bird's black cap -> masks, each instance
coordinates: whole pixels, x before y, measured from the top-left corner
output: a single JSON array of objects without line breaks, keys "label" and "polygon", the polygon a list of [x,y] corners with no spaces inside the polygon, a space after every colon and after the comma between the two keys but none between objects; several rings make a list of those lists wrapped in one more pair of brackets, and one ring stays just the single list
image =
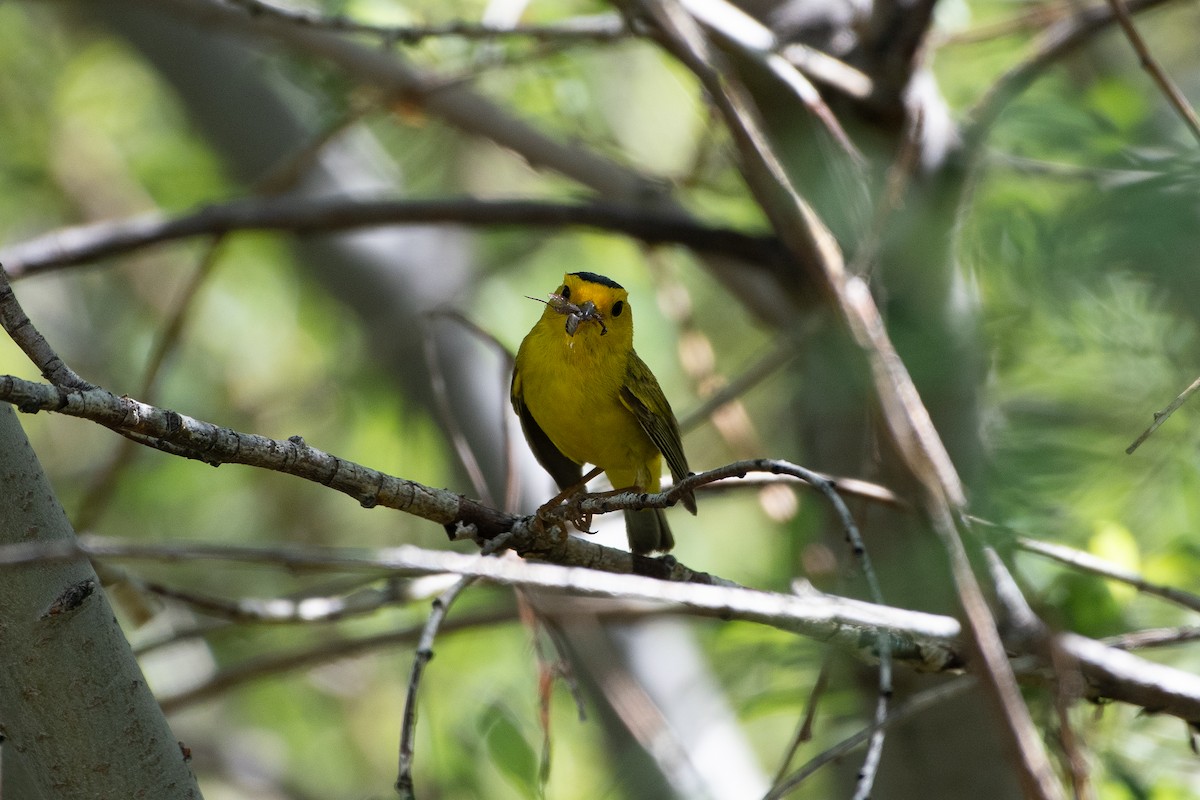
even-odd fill
[{"label": "bird's black cap", "polygon": [[611,288],[618,289],[624,289],[624,287],[607,277],[591,272],[578,272],[570,274],[586,281]]}]

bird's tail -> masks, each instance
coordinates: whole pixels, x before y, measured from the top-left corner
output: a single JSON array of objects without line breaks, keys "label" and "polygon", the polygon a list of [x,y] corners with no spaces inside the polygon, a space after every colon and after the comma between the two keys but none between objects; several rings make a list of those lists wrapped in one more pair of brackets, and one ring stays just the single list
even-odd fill
[{"label": "bird's tail", "polygon": [[644,509],[640,510],[628,510],[624,512],[630,549],[634,554],[645,555],[653,551],[668,552],[674,547],[674,540],[663,510],[659,509]]}]

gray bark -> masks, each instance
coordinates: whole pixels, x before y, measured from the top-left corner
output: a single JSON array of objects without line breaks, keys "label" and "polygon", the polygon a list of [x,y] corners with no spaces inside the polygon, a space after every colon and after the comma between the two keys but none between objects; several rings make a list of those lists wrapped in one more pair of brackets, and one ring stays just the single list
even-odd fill
[{"label": "gray bark", "polygon": [[[5,568],[0,579],[0,734],[4,735],[1,796],[21,800],[119,799],[144,797],[166,800],[201,797],[197,784],[117,622],[90,562],[80,558],[68,561],[43,562]],[[0,544],[62,541],[75,535],[10,405],[0,408]]]}]

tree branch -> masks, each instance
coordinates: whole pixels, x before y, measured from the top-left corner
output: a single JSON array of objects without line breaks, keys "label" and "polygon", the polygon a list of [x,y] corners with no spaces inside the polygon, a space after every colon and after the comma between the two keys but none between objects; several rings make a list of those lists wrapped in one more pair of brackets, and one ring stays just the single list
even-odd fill
[{"label": "tree branch", "polygon": [[[415,642],[420,635],[424,625],[414,625],[383,633],[351,638],[336,638],[296,650],[252,658],[220,670],[198,685],[159,698],[163,711],[170,714],[229,691],[243,684],[294,670],[307,668],[390,646]],[[514,619],[512,609],[499,609],[480,612],[445,622],[441,631],[448,632],[493,626]]]},{"label": "tree branch", "polygon": [[[1007,105],[1027,88],[1050,65],[1092,39],[1094,35],[1114,22],[1116,17],[1111,7],[1104,5],[1094,5],[1046,29],[1039,39],[1033,53],[1020,63],[1003,74],[969,111],[963,129],[964,149],[968,156],[978,152],[991,128]],[[1131,0],[1125,5],[1129,12],[1136,13],[1162,5],[1169,0]]]},{"label": "tree branch", "polygon": [[1137,55],[1141,65],[1150,75],[1171,106],[1178,114],[1195,138],[1200,142],[1200,119],[1182,92],[1157,61],[1137,29],[1123,0],[1108,0],[1115,17]]},{"label": "tree branch", "polygon": [[786,248],[813,272],[812,279],[838,312],[871,369],[874,386],[888,430],[909,472],[925,491],[925,511],[950,558],[955,588],[967,617],[984,684],[1005,721],[1005,731],[1018,757],[1022,784],[1032,797],[1051,798],[1062,796],[1048,758],[1010,668],[995,623],[965,552],[954,518],[966,504],[960,480],[907,371],[891,343],[868,287],[859,277],[848,278],[842,253],[832,234],[805,199],[796,191],[763,129],[747,92],[719,69],[703,35],[693,19],[675,3],[653,4],[644,2],[642,8],[664,32],[673,53],[697,76],[722,116],[738,148],[743,176]]},{"label": "tree branch", "polygon": [[356,548],[322,548],[291,545],[257,547],[200,543],[146,543],[85,535],[77,543],[43,547],[20,545],[0,546],[0,567],[82,556],[119,560],[186,561],[211,560],[272,565],[296,572],[326,572],[406,576],[451,573],[501,584],[568,592],[581,595],[663,603],[668,609],[703,616],[751,621],[814,638],[851,651],[867,661],[877,660],[877,634],[886,631],[895,658],[922,672],[961,668],[956,639],[961,629],[954,618],[887,607],[808,589],[798,596],[773,593],[725,583],[690,583],[550,563],[428,550],[409,545],[375,550]]},{"label": "tree branch", "polygon": [[649,244],[680,244],[698,251],[771,263],[783,258],[774,237],[749,234],[733,229],[707,226],[680,212],[647,209],[612,202],[564,203],[528,200],[485,200],[462,198],[420,201],[347,198],[304,199],[291,196],[256,200],[237,200],[174,217],[152,214],[131,219],[62,229],[0,251],[0,262],[14,279],[38,272],[81,264],[126,253],[152,245],[197,236],[218,235],[241,230],[276,230],[300,234],[331,233],[387,225],[461,225],[479,227],[522,226],[556,228],[583,227],[623,234]]},{"label": "tree branch", "polygon": [[301,436],[278,440],[225,428],[100,389],[72,391],[0,374],[0,399],[27,413],[50,411],[86,419],[169,452],[213,465],[242,463],[310,480],[353,497],[364,507],[384,506],[444,525],[452,538],[470,537],[492,549],[511,549],[523,556],[536,556],[558,563],[681,581],[721,583],[719,578],[691,570],[676,561],[638,556],[565,534],[565,524],[575,512],[594,513],[675,505],[682,493],[731,476],[755,472],[789,474],[809,480],[832,500],[836,497],[836,486],[812,472],[786,462],[761,459],[739,462],[687,478],[668,491],[656,494],[624,493],[613,496],[585,495],[575,503],[552,510],[545,519],[508,514],[457,493],[390,475],[308,446]]},{"label": "tree branch", "polygon": [[417,692],[425,667],[433,657],[433,643],[444,622],[450,606],[461,592],[474,581],[474,577],[463,577],[434,600],[432,610],[421,632],[414,657],[408,685],[400,737],[398,775],[395,785],[397,792],[407,800],[416,800],[412,773],[416,719]]},{"label": "tree branch", "polygon": [[343,15],[328,16],[303,10],[289,9],[259,0],[228,0],[229,4],[242,7],[250,16],[275,19],[302,27],[338,33],[364,34],[379,37],[385,46],[395,43],[414,45],[430,38],[452,37],[489,40],[516,37],[547,41],[570,41],[612,42],[628,37],[632,33],[626,21],[616,14],[601,14],[575,18],[552,24],[504,26],[455,20],[439,24],[395,26],[376,25],[359,22]]},{"label": "tree branch", "polygon": [[[960,624],[951,617],[893,608],[809,590],[795,596],[733,586],[672,582],[631,574],[617,574],[552,564],[428,550],[409,545],[386,549],[326,548],[299,545],[245,546],[202,543],[151,543],[85,535],[74,542],[0,545],[0,567],[80,557],[171,562],[209,560],[269,565],[295,572],[365,574],[383,577],[452,573],[501,584],[567,592],[577,595],[660,602],[663,612],[754,622],[843,647],[867,662],[876,660],[878,631],[887,631],[896,660],[920,671],[955,671],[964,666]],[[1126,702],[1156,713],[1165,713],[1192,723],[1200,723],[1200,676],[1151,662],[1068,632],[1055,637],[1077,664],[1086,685],[1086,698]],[[1044,678],[1043,669],[1033,661],[1027,661],[1020,671]]]},{"label": "tree branch", "polygon": [[17,300],[10,284],[7,271],[0,260],[0,325],[40,371],[42,375],[54,385],[69,389],[91,389],[95,387],[77,374],[57,355],[44,337],[27,316]]},{"label": "tree branch", "polygon": [[1131,454],[1160,426],[1200,388],[1200,378],[1197,378],[1166,407],[1161,411],[1155,412],[1152,424],[1127,447],[1125,453]]}]

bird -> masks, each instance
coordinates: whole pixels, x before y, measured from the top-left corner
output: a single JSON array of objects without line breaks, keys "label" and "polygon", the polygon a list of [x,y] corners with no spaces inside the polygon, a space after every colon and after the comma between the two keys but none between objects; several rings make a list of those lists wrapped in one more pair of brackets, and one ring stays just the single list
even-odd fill
[{"label": "bird", "polygon": [[[510,395],[525,438],[538,461],[564,491],[581,485],[583,463],[591,464],[605,471],[614,489],[659,492],[664,458],[675,482],[690,475],[677,420],[653,372],[633,348],[633,314],[626,289],[608,277],[591,272],[566,273],[538,319],[523,340],[515,358]],[[670,551],[675,543],[662,508],[624,511],[630,551],[639,555]],[[692,513],[696,513],[695,495],[688,491],[679,501]]]}]

